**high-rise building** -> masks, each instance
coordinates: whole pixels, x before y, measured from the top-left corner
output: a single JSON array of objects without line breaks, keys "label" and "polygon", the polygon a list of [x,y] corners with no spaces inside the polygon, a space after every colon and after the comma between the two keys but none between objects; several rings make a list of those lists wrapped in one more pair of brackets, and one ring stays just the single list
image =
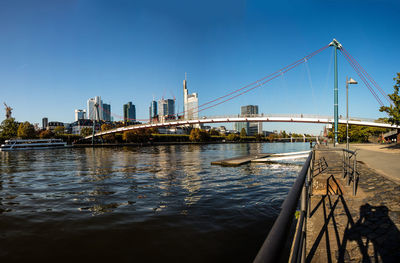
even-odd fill
[{"label": "high-rise building", "polygon": [[196,93],[188,94],[186,75],[185,73],[185,80],[183,80],[184,109],[184,119],[189,120],[194,119],[198,119],[198,94]]},{"label": "high-rise building", "polygon": [[[97,97],[91,98],[87,101],[87,117],[92,120],[102,120],[103,118],[103,103],[100,96],[95,96]],[[95,106],[97,103],[98,107],[98,111]]]},{"label": "high-rise building", "polygon": [[42,129],[47,129],[48,125],[48,119],[49,118],[45,117],[43,118],[42,119]]},{"label": "high-rise building", "polygon": [[107,121],[111,121],[111,105],[109,104],[103,103],[103,107],[102,109],[103,113],[103,117],[102,120]]},{"label": "high-rise building", "polygon": [[128,102],[128,103],[123,105],[124,119],[124,121],[136,121],[136,112],[135,105],[131,103],[133,102]]},{"label": "high-rise building", "polygon": [[158,101],[158,115],[160,119],[160,121],[165,121],[165,120],[174,118],[175,112],[175,101],[171,99],[162,99]]},{"label": "high-rise building", "polygon": [[150,105],[149,110],[149,118],[150,122],[152,122],[156,119],[158,115],[157,102],[153,100]]},{"label": "high-rise building", "polygon": [[247,105],[245,106],[241,106],[241,116],[250,116],[256,114],[258,114],[258,105]]},{"label": "high-rise building", "polygon": [[[247,136],[254,136],[254,135],[262,133],[262,122],[238,122],[240,123],[235,123],[234,127],[236,131],[240,132],[244,128],[246,131]],[[256,105],[247,105],[241,107],[241,116],[244,117],[251,117],[258,114],[258,106]]]},{"label": "high-rise building", "polygon": [[81,120],[82,119],[86,119],[86,111],[81,109],[75,109],[75,121]]}]

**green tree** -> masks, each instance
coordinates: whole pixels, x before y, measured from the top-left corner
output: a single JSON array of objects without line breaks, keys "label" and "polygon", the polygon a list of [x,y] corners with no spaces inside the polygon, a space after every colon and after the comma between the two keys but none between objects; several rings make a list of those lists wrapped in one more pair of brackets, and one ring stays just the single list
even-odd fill
[{"label": "green tree", "polygon": [[92,135],[92,133],[93,129],[91,128],[85,127],[81,129],[80,134],[81,136],[85,137],[91,135]]},{"label": "green tree", "polygon": [[36,134],[35,135],[35,130],[33,125],[26,121],[26,122],[20,124],[17,131],[17,136],[23,139],[25,139],[34,138]]},{"label": "green tree", "polygon": [[[381,106],[379,110],[382,112],[386,112],[389,116],[388,121],[393,125],[395,125],[400,126],[400,98],[399,94],[400,84],[400,73],[397,73],[397,77],[394,78],[395,83],[394,87],[394,91],[393,93],[388,95],[391,100],[392,100],[393,104],[388,107],[389,106]],[[400,143],[400,129],[397,129],[397,143]]]},{"label": "green tree", "polygon": [[247,136],[246,129],[244,128],[242,128],[240,133],[240,137],[246,137]]},{"label": "green tree", "polygon": [[65,127],[63,126],[58,126],[54,129],[54,133],[57,134],[63,134],[65,130]]},{"label": "green tree", "polygon": [[1,123],[0,130],[1,139],[6,140],[17,136],[18,127],[18,123],[17,122],[16,123],[14,118],[8,118]]}]

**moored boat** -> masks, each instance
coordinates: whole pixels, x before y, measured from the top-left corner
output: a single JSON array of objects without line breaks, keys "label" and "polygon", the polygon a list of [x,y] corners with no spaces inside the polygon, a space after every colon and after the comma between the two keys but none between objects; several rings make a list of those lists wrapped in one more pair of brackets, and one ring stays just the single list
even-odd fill
[{"label": "moored boat", "polygon": [[60,139],[9,139],[11,140],[6,140],[5,143],[0,146],[0,150],[3,151],[21,150],[36,149],[42,149],[61,148],[65,148],[68,144]]}]

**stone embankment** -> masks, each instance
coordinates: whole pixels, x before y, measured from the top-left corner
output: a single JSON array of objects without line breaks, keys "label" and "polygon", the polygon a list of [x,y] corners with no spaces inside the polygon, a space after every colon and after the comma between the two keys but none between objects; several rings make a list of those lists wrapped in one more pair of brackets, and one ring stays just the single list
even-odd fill
[{"label": "stone embankment", "polygon": [[342,160],[342,152],[326,149],[316,150],[316,160],[326,159],[320,170],[315,170],[313,184],[313,192],[310,202],[310,216],[307,221],[306,256],[306,262],[399,262],[400,256],[400,185],[377,172],[361,162],[357,162],[357,170],[359,174],[359,180],[356,194],[354,197],[352,184],[348,186],[346,181],[343,177]]}]

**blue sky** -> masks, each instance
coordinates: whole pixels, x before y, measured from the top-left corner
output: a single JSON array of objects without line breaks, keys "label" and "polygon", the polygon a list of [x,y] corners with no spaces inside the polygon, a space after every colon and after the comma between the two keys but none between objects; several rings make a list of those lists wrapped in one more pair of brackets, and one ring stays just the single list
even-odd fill
[{"label": "blue sky", "polygon": [[[73,121],[75,109],[86,108],[86,100],[99,94],[105,103],[110,103],[115,119],[122,114],[122,105],[130,100],[136,105],[138,118],[148,118],[148,106],[154,95],[155,99],[176,97],[178,110],[182,111],[182,81],[187,71],[189,92],[198,92],[200,104],[244,86],[277,70],[326,45],[334,38],[338,39],[387,93],[392,93],[395,73],[400,71],[398,62],[400,57],[398,52],[400,4],[395,1],[165,1],[114,1],[66,0],[38,1],[0,0],[0,102],[4,101],[12,107],[14,117],[19,121],[41,122],[42,117],[65,122]],[[257,104],[263,113],[295,113],[333,115],[333,74],[332,47],[319,54],[302,65],[267,84],[229,102],[200,113],[207,116],[240,113],[240,105]],[[345,82],[346,74],[361,82],[350,90],[350,115],[369,118],[376,118],[386,116],[378,111],[379,105],[345,60],[343,56],[339,54],[339,114],[345,115]],[[264,124],[264,130],[282,130],[318,133],[322,126],[285,124]]]}]

